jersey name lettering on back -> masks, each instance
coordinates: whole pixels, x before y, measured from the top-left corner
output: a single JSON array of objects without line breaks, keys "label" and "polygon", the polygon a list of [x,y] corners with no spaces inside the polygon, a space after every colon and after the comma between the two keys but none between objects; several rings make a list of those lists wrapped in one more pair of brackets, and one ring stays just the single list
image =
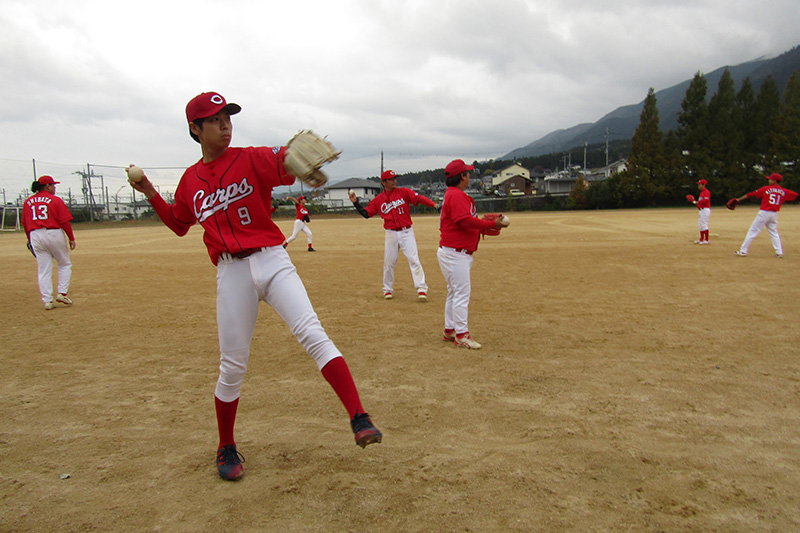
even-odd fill
[{"label": "jersey name lettering on back", "polygon": [[381,208],[381,213],[386,214],[397,208],[404,206],[406,204],[405,199],[401,198],[390,202],[385,202],[381,205],[380,210]]},{"label": "jersey name lettering on back", "polygon": [[233,183],[222,189],[218,189],[207,196],[204,190],[199,190],[195,193],[193,198],[194,204],[193,208],[197,219],[201,223],[220,210],[226,210],[231,204],[248,196],[254,192],[254,187],[247,182],[247,178],[243,178],[240,183]]}]

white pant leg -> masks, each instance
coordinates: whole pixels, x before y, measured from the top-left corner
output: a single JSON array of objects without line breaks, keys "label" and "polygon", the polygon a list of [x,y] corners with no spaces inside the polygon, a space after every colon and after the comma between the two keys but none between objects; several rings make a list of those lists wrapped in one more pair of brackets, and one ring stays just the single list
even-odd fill
[{"label": "white pant leg", "polygon": [[302,230],[305,225],[303,221],[299,219],[295,219],[293,228],[293,232],[291,236],[286,239],[286,244],[290,243],[297,238],[297,237]]},{"label": "white pant leg", "polygon": [[749,248],[754,239],[755,239],[764,227],[767,221],[767,211],[759,210],[749,229],[747,234],[739,250],[744,253],[748,253]]},{"label": "white pant leg", "polygon": [[324,330],[310,301],[306,290],[286,251],[281,247],[270,247],[265,251],[250,256],[249,262],[253,277],[257,282],[257,288],[260,298],[273,307],[290,328],[292,333],[301,345],[315,361],[320,370],[333,359],[342,355]]},{"label": "white pant leg", "polygon": [[445,307],[445,329],[454,329],[457,334],[462,334],[468,331],[468,309],[471,293],[471,281],[470,272],[473,261],[473,256],[440,248],[437,253],[439,264],[447,285],[447,295]]},{"label": "white pant leg", "polygon": [[302,230],[305,233],[307,237],[307,241],[308,245],[312,245],[312,233],[310,229],[306,223],[303,223]]},{"label": "white pant leg", "polygon": [[709,226],[711,210],[710,208],[704,208],[699,210],[698,221],[698,227],[700,231],[709,231]]},{"label": "white pant leg", "polygon": [[257,317],[259,299],[247,260],[233,260],[227,261],[220,259],[217,268],[217,320],[220,351],[220,359],[219,376],[214,396],[225,402],[232,402],[239,397],[250,354],[250,346]]},{"label": "white pant leg", "polygon": [[765,225],[767,231],[770,236],[773,247],[776,254],[781,255],[783,254],[782,244],[778,229],[778,212],[768,212],[771,213]]},{"label": "white pant leg", "polygon": [[52,302],[53,298],[52,273],[54,259],[47,245],[46,230],[42,229],[32,231],[30,234],[31,245],[36,256],[37,268],[38,285],[41,297],[43,303]]},{"label": "white pant leg", "polygon": [[386,229],[385,232],[385,247],[384,254],[383,277],[383,293],[392,292],[394,283],[394,271],[399,255],[399,247],[398,232]]},{"label": "white pant leg", "polygon": [[415,288],[419,292],[427,292],[428,288],[425,278],[425,274],[419,258],[417,245],[413,228],[398,232],[398,241],[399,247],[407,259],[410,267]]}]

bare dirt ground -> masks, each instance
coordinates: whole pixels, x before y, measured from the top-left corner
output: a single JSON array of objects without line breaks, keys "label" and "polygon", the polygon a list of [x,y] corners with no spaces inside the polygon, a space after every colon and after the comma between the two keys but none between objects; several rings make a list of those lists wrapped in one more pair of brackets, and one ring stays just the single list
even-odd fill
[{"label": "bare dirt ground", "polygon": [[[311,221],[317,254],[306,253],[303,235],[288,248],[325,328],[348,360],[365,405],[384,434],[383,444],[357,448],[340,402],[274,311],[262,305],[237,422],[237,443],[246,460],[244,480],[234,483],[219,480],[213,460],[217,441],[213,401],[218,361],[215,315],[215,274],[196,227],[181,239],[161,225],[77,226],[71,306],[44,312],[37,292],[35,266],[20,233],[0,234],[0,263],[4,313],[0,341],[0,530],[7,531],[655,531],[797,531],[800,527],[800,360],[798,356],[800,207],[791,205],[779,214],[786,258],[775,259],[766,232],[759,236],[746,259],[733,256],[756,213],[756,206],[713,210],[710,246],[695,246],[697,212],[692,208],[620,211],[511,213],[512,225],[499,237],[483,240],[475,257],[470,328],[482,351],[459,350],[441,340],[445,288],[436,258],[437,218],[416,217],[415,229],[430,288],[430,303],[417,303],[405,258],[399,260],[394,301],[381,297],[383,231],[378,220],[331,218]],[[291,220],[278,222],[289,233]]]}]

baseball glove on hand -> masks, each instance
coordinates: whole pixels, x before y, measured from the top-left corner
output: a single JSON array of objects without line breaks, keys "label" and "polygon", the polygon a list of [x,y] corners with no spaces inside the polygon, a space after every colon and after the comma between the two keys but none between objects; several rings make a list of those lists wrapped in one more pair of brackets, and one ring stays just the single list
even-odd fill
[{"label": "baseball glove on hand", "polygon": [[694,203],[695,201],[695,197],[691,194],[687,194],[686,196],[686,200],[691,203]]},{"label": "baseball glove on hand", "polygon": [[317,188],[325,184],[328,180],[327,176],[320,170],[321,166],[338,158],[341,152],[336,150],[332,144],[309,130],[300,130],[286,145],[284,165],[289,173],[312,187]]},{"label": "baseball glove on hand", "polygon": [[732,198],[726,203],[726,207],[730,210],[735,210],[735,209],[738,205],[739,201],[737,198]]},{"label": "baseball glove on hand", "polygon": [[[495,236],[500,234],[500,229],[493,227],[494,228],[482,229],[480,233],[484,236],[488,235],[491,236]],[[503,215],[499,213],[487,213],[483,215],[482,219],[486,220],[490,220],[493,222],[503,217]]]}]

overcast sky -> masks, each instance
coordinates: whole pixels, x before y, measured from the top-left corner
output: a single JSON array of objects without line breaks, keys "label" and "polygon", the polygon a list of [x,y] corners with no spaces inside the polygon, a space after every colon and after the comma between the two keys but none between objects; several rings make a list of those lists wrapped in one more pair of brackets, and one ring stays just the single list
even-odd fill
[{"label": "overcast sky", "polygon": [[383,150],[385,167],[402,173],[441,167],[456,157],[471,161],[497,157],[559,129],[597,120],[619,106],[641,102],[650,87],[661,90],[703,72],[785,52],[800,44],[797,0],[638,0],[410,0],[294,0],[283,3],[255,0],[110,2],[106,0],[0,0],[0,132],[0,188],[12,199],[31,183],[35,159],[36,175],[51,174],[62,182],[58,194],[79,193],[81,181],[76,173],[90,166],[113,196],[125,185],[122,167],[136,162],[164,189],[173,190],[183,169],[200,158],[199,146],[189,138],[184,113],[186,102],[202,91],[216,91],[244,108],[234,119],[234,145],[282,145],[301,128],[325,134],[344,154],[326,169],[332,180],[379,175]]}]

